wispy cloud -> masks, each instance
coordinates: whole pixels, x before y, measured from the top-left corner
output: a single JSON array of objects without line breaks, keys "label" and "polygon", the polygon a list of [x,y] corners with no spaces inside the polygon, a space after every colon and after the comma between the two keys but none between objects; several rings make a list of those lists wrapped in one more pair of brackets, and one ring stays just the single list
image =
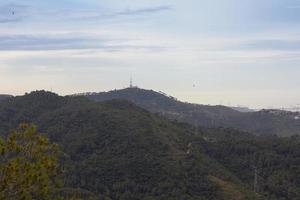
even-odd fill
[{"label": "wispy cloud", "polygon": [[296,40],[278,39],[273,39],[271,40],[267,39],[265,40],[256,40],[244,42],[238,45],[240,46],[236,47],[243,50],[271,50],[275,51],[278,50],[283,51],[281,50],[290,51],[300,51],[300,40]]},{"label": "wispy cloud", "polygon": [[0,51],[38,51],[61,50],[83,50],[94,49],[106,51],[122,51],[131,49],[138,50],[161,50],[167,47],[165,47],[160,45],[146,44],[139,43],[138,41],[127,39],[114,39],[102,36],[71,36],[69,33],[64,35],[49,36],[43,35],[15,35],[11,36],[5,35],[0,36]]},{"label": "wispy cloud", "polygon": [[89,20],[90,20],[113,19],[121,17],[130,17],[145,16],[153,14],[156,14],[172,10],[172,7],[167,5],[160,5],[162,6],[146,7],[134,9],[126,9],[114,11],[102,11],[95,9],[90,9],[74,10],[70,9],[60,10],[54,10],[49,13],[49,14],[54,15],[52,14],[56,15],[70,19]]},{"label": "wispy cloud", "polygon": [[172,7],[168,5],[163,5],[148,7],[135,8],[115,10],[103,10],[97,7],[93,8],[82,8],[74,7],[52,8],[50,7],[46,9],[42,7],[37,6],[33,4],[22,4],[18,3],[2,4],[2,6],[0,2],[0,23],[6,23],[17,22],[21,21],[27,17],[33,20],[37,20],[41,19],[46,20],[52,20],[57,22],[58,18],[60,23],[64,20],[99,20],[112,19],[126,17],[131,17],[144,16],[161,13],[172,9]]},{"label": "wispy cloud", "polygon": [[114,13],[113,15],[138,15],[151,14],[160,12],[167,11],[172,9],[171,6],[170,6],[162,5],[164,6],[151,7],[136,9],[129,9],[122,11]]}]

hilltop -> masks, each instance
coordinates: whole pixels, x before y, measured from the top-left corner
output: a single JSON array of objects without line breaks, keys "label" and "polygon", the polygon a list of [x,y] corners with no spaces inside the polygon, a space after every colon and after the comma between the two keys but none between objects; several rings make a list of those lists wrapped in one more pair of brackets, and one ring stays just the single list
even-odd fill
[{"label": "hilltop", "polygon": [[80,94],[94,101],[103,101],[115,99],[124,99],[130,101],[139,106],[153,113],[157,113],[170,119],[185,122],[196,125],[206,127],[220,127],[235,128],[244,131],[246,131],[261,135],[269,135],[288,136],[300,134],[300,122],[299,118],[300,114],[297,112],[291,112],[276,110],[263,110],[254,112],[240,112],[229,107],[221,106],[212,106],[182,102],[173,97],[167,95],[161,92],[157,92],[152,90],[148,90],[137,88],[128,88],[120,90],[115,90],[107,92]]}]

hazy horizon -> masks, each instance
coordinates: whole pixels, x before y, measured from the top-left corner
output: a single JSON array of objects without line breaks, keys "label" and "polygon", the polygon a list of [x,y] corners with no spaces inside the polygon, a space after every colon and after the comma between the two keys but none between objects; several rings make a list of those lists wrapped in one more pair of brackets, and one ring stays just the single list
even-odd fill
[{"label": "hazy horizon", "polygon": [[300,94],[299,90],[300,80],[300,0],[262,0],[226,0],[222,1],[212,0],[199,1],[195,0],[186,1],[174,0],[104,0],[100,2],[95,0],[25,0],[8,0],[0,3],[0,93],[20,95],[30,91],[44,89],[63,95],[84,92],[98,92],[127,87],[131,75],[135,84],[142,88],[162,91],[183,101],[204,104],[220,104],[232,106],[240,105],[252,108],[277,108],[300,105]]},{"label": "hazy horizon", "polygon": [[[181,98],[171,94],[164,92],[166,91],[157,90],[153,88],[143,88],[136,85],[132,87],[135,88],[146,90],[152,90],[155,92],[161,93],[167,96],[172,97],[178,100],[179,101],[188,103],[204,105],[217,106],[225,106],[234,108],[248,108],[253,110],[254,111],[258,111],[262,109],[277,109],[291,111],[296,112],[300,112],[300,104],[291,105],[284,107],[276,107],[265,105],[267,106],[254,107],[247,105],[237,104],[233,104],[230,102],[223,102],[222,100],[219,102],[212,103],[210,102],[206,102],[200,99],[200,101],[196,102],[190,101],[189,99],[185,99],[184,97]],[[115,88],[106,90],[102,90],[96,91],[97,90],[91,91],[85,91],[63,94],[56,92],[51,88],[49,89],[45,89],[41,88],[24,92],[24,93],[15,94],[9,93],[0,93],[0,95],[4,95],[21,96],[37,91],[42,91],[51,92],[61,96],[77,95],[81,95],[90,93],[94,93],[109,92],[119,90],[128,89],[132,86],[128,85],[121,88]]]}]

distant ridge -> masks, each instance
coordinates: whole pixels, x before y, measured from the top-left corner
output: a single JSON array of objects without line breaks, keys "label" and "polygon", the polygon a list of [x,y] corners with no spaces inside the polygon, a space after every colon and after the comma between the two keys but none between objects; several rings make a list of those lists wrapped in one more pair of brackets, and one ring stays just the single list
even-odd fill
[{"label": "distant ridge", "polygon": [[117,90],[113,90],[108,92],[92,93],[87,93],[77,94],[77,96],[83,95],[94,101],[103,101],[115,99],[124,99],[130,101],[139,106],[151,112],[160,114],[170,119],[184,122],[205,127],[220,127],[235,128],[244,131],[252,132],[261,135],[269,135],[288,136],[300,134],[300,114],[297,112],[292,112],[277,110],[265,110],[255,111],[236,108],[232,108],[220,105],[216,106],[203,105],[199,104],[194,104],[182,102],[173,97],[169,96],[162,92],[157,92],[153,90],[148,90],[135,87],[136,88],[129,88]]},{"label": "distant ridge", "polygon": [[4,100],[8,98],[13,97],[12,95],[2,94],[0,94],[0,101]]},{"label": "distant ridge", "polygon": [[247,107],[242,107],[239,106],[235,107],[229,107],[237,111],[242,112],[255,112],[256,110],[251,109]]}]

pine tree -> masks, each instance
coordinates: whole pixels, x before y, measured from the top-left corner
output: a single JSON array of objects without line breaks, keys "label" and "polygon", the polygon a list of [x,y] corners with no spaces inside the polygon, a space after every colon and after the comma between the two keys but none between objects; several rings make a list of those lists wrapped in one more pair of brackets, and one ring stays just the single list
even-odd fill
[{"label": "pine tree", "polygon": [[0,140],[0,199],[28,200],[33,199],[46,200],[51,199],[63,199],[58,195],[61,184],[60,177],[62,170],[58,164],[59,150],[58,146],[55,144],[51,144],[46,137],[39,134],[37,134],[36,127],[32,125],[21,124],[18,129],[14,131],[4,140]]}]

